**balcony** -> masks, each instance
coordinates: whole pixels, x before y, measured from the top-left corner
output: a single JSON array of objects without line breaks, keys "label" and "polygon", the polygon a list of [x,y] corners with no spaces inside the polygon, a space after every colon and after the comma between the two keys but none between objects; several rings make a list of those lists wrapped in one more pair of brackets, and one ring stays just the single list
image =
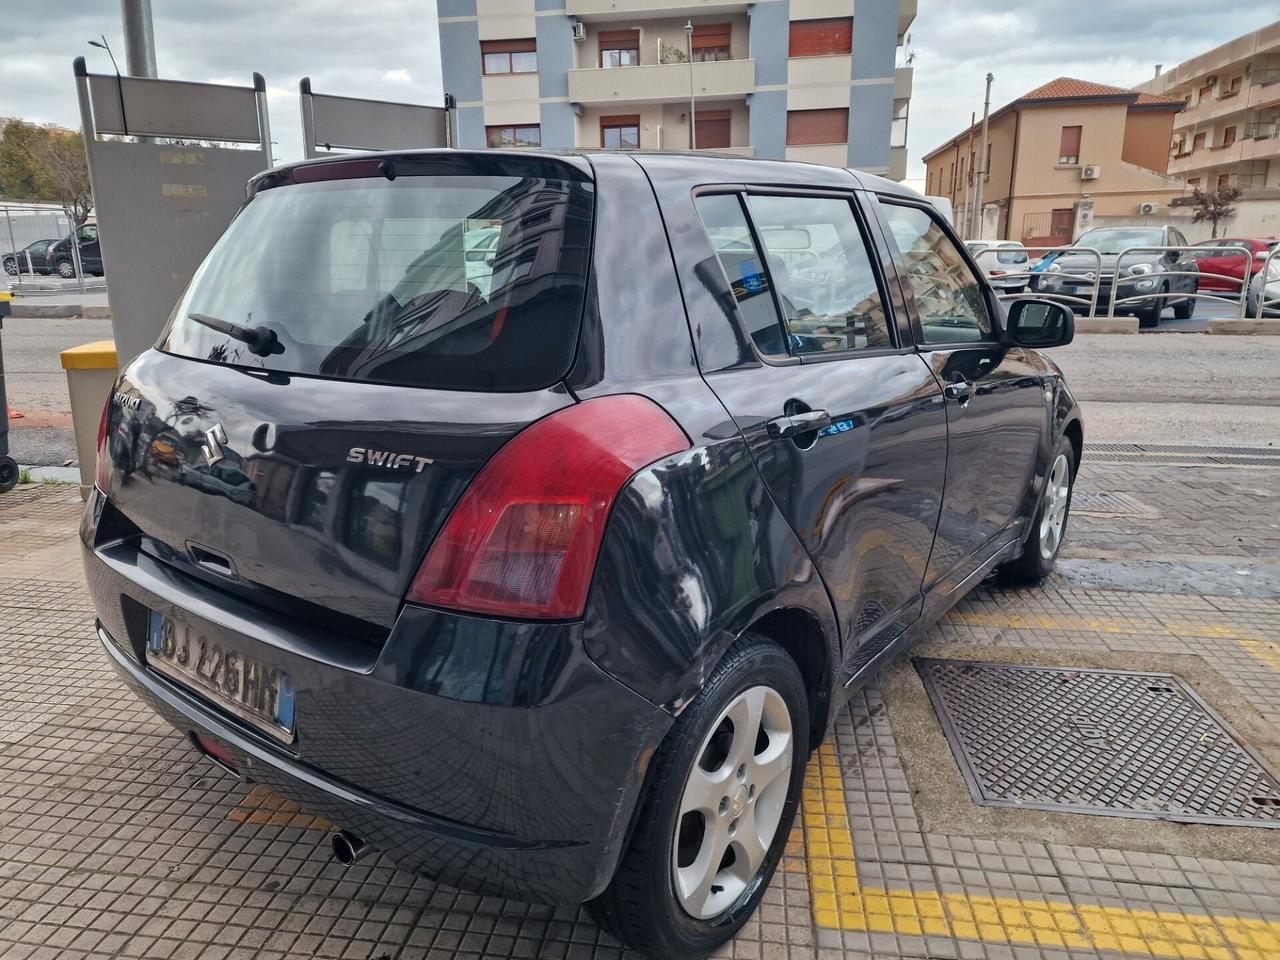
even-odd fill
[{"label": "balcony", "polygon": [[[568,71],[569,100],[585,104],[640,102],[656,102],[687,99],[690,95],[690,65],[686,63],[645,65],[609,69],[599,68],[576,69]],[[692,90],[698,99],[741,97],[755,89],[755,61],[750,59],[693,63]]]},{"label": "balcony", "polygon": [[908,99],[912,96],[914,68],[910,67],[898,67],[895,71],[895,81],[894,96],[896,100]]},{"label": "balcony", "polygon": [[911,26],[918,13],[918,0],[899,0],[898,33],[898,41],[901,45],[904,36]]},{"label": "balcony", "polygon": [[566,0],[566,11],[568,15],[584,21],[605,20],[616,20],[625,16],[634,16],[638,19],[656,15],[695,17],[704,15],[746,11],[748,4],[743,0]]},{"label": "balcony", "polygon": [[907,146],[890,146],[890,162],[889,171],[887,175],[889,179],[901,182],[906,179],[907,161]]}]

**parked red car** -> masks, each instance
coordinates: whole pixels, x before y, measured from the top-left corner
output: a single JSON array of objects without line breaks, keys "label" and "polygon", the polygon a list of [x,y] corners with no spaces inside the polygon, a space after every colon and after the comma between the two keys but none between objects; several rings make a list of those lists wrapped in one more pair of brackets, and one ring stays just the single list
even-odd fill
[{"label": "parked red car", "polygon": [[1201,274],[1198,281],[1198,291],[1220,291],[1235,294],[1241,293],[1245,264],[1245,252],[1250,251],[1253,257],[1253,265],[1250,270],[1251,277],[1263,269],[1268,252],[1278,241],[1273,238],[1226,238],[1204,241],[1195,245],[1205,251],[1194,254]]}]

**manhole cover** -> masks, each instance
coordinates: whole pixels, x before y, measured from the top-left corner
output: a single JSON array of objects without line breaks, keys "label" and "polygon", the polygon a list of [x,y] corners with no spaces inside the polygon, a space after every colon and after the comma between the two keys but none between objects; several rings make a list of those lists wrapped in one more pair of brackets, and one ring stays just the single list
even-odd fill
[{"label": "manhole cover", "polygon": [[1153,516],[1157,512],[1128,494],[1076,490],[1072,497],[1072,513],[1088,515],[1097,514],[1128,516]]},{"label": "manhole cover", "polygon": [[1280,827],[1280,784],[1263,764],[1183,681],[1170,674],[1116,672],[923,659],[915,661],[975,801],[984,805],[1218,824]]}]

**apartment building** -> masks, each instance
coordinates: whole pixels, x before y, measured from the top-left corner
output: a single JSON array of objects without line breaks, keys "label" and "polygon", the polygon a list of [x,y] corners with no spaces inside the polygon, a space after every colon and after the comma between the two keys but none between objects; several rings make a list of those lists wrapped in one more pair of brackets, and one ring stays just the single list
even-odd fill
[{"label": "apartment building", "polygon": [[900,179],[904,178],[912,69],[896,66],[897,52],[916,14],[917,0],[856,0],[828,0],[438,0],[444,89],[456,100],[456,139],[461,147],[501,146],[562,148],[697,149],[852,166]]},{"label": "apartment building", "polygon": [[[982,139],[981,121],[926,155],[926,193],[950,198],[958,227],[965,235],[1018,240],[1030,246],[1052,246],[1070,242],[1098,218],[1156,218],[1186,187],[1167,173],[1169,158],[1166,146],[1183,101],[1062,76],[1025,94],[990,114],[986,165],[980,158]],[[973,223],[976,176],[982,176],[982,215]]]},{"label": "apartment building", "polygon": [[1181,100],[1185,106],[1174,122],[1169,171],[1191,186],[1209,190],[1231,184],[1245,191],[1280,190],[1280,20],[1189,60],[1139,86],[1140,91]]}]

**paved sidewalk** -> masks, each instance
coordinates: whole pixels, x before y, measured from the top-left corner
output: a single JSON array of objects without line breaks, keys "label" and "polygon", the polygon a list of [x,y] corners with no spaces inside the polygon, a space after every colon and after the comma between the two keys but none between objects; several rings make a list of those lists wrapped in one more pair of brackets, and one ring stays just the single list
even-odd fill
[{"label": "paved sidewalk", "polygon": [[[241,784],[194,754],[180,735],[151,715],[114,677],[92,636],[92,613],[81,584],[76,528],[81,506],[73,488],[28,486],[0,496],[0,910],[0,958],[361,958],[620,958],[625,954],[577,909],[544,907],[469,895],[403,873],[378,856],[344,870],[328,856],[328,825],[262,788]],[[1280,956],[1280,829],[1169,822],[975,805],[913,662],[903,657],[841,713],[832,739],[811,761],[800,824],[762,908],[721,956],[734,958],[1054,960],[1148,956],[1186,960],[1274,960]],[[1280,564],[1280,468],[1262,465],[1170,466],[1157,455],[1123,463],[1100,456],[1084,464],[1068,542],[1072,572],[1025,591],[983,585],[955,610],[911,656],[1069,668],[1173,673],[1180,677],[1275,770],[1280,763],[1280,595],[1265,584]],[[1265,586],[1240,589],[1225,571],[1247,570]],[[1156,564],[1169,575],[1125,577]]]}]

